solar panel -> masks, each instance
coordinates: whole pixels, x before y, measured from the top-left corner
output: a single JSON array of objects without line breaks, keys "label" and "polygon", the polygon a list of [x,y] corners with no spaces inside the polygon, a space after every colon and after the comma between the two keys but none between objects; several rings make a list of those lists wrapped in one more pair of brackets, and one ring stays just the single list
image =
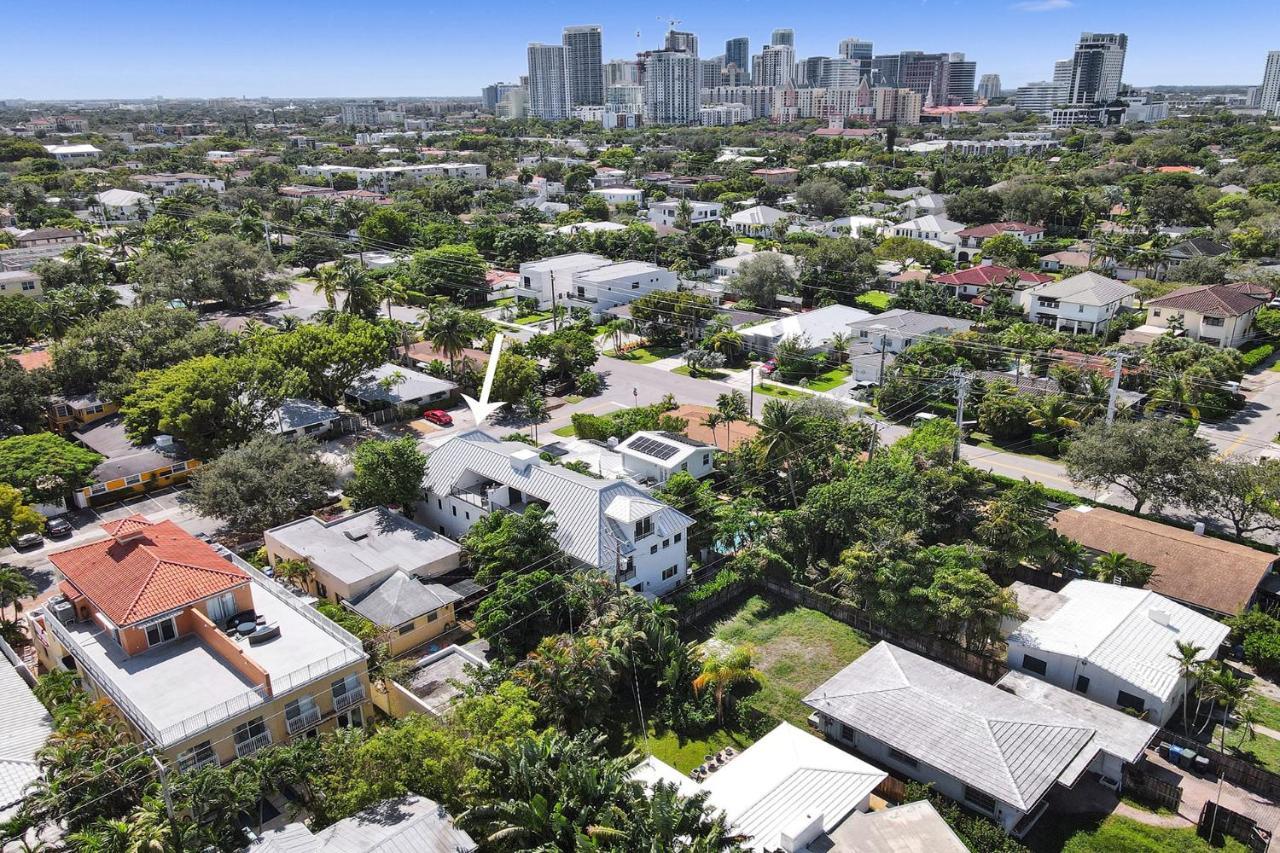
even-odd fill
[{"label": "solar panel", "polygon": [[629,449],[660,460],[665,460],[670,458],[678,452],[678,448],[646,436],[635,439],[628,445]]}]

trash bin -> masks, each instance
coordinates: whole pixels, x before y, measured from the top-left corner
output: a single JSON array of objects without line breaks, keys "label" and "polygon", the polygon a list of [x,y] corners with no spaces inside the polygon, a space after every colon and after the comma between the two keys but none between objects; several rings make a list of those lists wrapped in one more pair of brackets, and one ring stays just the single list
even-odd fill
[{"label": "trash bin", "polygon": [[1210,772],[1210,762],[1207,756],[1196,756],[1194,759],[1194,770],[1197,774],[1206,775]]},{"label": "trash bin", "polygon": [[1189,769],[1193,767],[1197,755],[1194,750],[1184,748],[1181,750],[1179,766]]}]

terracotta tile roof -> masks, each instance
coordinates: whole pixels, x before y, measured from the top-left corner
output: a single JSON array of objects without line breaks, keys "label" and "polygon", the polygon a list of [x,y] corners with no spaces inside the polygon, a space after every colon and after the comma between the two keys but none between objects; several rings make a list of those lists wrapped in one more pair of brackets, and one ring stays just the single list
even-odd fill
[{"label": "terracotta tile roof", "polygon": [[1008,232],[1031,233],[1043,233],[1045,229],[1041,226],[1037,226],[1015,221],[991,223],[967,228],[956,233],[959,237],[976,237],[987,238]]},{"label": "terracotta tile roof", "polygon": [[40,368],[49,366],[52,362],[50,350],[35,350],[32,351],[14,354],[9,357],[16,361],[25,371],[31,371]]},{"label": "terracotta tile roof", "polygon": [[1146,587],[1162,595],[1191,606],[1226,615],[1238,614],[1250,604],[1261,582],[1278,556],[1233,543],[1201,535],[1179,528],[1101,508],[1092,508],[1085,512],[1072,508],[1058,512],[1052,525],[1059,533],[1093,550],[1104,552],[1117,551],[1156,569]]},{"label": "terracotta tile roof", "polygon": [[1245,293],[1230,285],[1218,285],[1196,285],[1180,288],[1164,296],[1146,301],[1148,306],[1186,310],[1214,316],[1239,316],[1260,307],[1260,298]]},{"label": "terracotta tile roof", "polygon": [[72,587],[87,598],[118,626],[131,625],[248,582],[248,575],[171,521],[151,522],[140,514],[103,525],[110,538],[51,554],[49,558]]},{"label": "terracotta tile roof", "polygon": [[988,286],[1006,281],[1010,275],[1016,274],[1020,281],[1036,284],[1054,281],[1054,276],[1009,267],[994,265],[982,265],[951,273],[934,276],[932,280],[936,283],[956,285]]}]

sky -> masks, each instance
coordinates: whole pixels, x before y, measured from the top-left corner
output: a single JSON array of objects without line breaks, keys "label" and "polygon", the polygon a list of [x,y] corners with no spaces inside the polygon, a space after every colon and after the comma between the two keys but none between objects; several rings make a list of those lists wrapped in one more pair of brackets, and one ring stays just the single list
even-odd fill
[{"label": "sky", "polygon": [[1280,2],[1272,0],[1040,0],[914,0],[853,4],[748,0],[703,0],[643,7],[633,3],[556,0],[488,0],[440,3],[429,0],[222,0],[216,3],[156,0],[64,0],[52,11],[46,4],[13,2],[0,23],[0,99],[83,99],[164,97],[341,97],[477,95],[488,82],[516,80],[525,71],[528,42],[559,42],[564,25],[595,24],[603,26],[605,58],[632,58],[637,50],[658,47],[672,17],[699,36],[699,54],[708,57],[722,53],[725,39],[746,35],[754,55],[776,27],[795,29],[797,56],[834,55],[842,37],[871,39],[878,54],[914,49],[928,52],[961,51],[977,63],[978,74],[999,73],[1005,87],[1051,78],[1053,60],[1068,57],[1080,31],[1125,32],[1130,37],[1124,79],[1130,84],[1258,84],[1268,50],[1280,50]]}]

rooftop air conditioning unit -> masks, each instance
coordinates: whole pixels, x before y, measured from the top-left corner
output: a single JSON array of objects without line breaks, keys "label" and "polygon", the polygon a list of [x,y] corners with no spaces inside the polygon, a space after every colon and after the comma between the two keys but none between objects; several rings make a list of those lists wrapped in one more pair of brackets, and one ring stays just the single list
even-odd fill
[{"label": "rooftop air conditioning unit", "polygon": [[1149,611],[1149,616],[1153,622],[1163,626],[1168,626],[1171,618],[1169,611],[1157,608],[1151,608]]},{"label": "rooftop air conditioning unit", "polygon": [[76,610],[74,605],[65,600],[51,602],[50,609],[53,617],[59,622],[65,625],[69,625],[76,621]]}]

